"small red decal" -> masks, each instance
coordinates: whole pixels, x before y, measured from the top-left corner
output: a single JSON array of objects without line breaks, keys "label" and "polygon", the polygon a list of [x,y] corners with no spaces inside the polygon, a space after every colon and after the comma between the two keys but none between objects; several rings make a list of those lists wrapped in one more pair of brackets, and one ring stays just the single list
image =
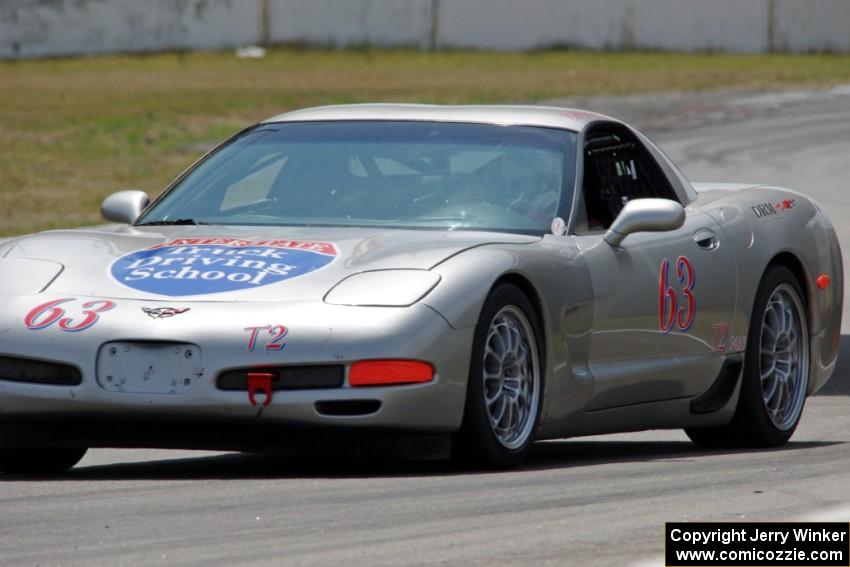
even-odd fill
[{"label": "small red decal", "polygon": [[75,323],[76,317],[69,316],[65,317],[66,312],[64,308],[58,306],[76,301],[74,298],[63,298],[41,304],[29,311],[24,319],[25,326],[31,330],[40,330],[45,329],[58,322],[59,329],[66,332],[79,332],[91,328],[99,319],[101,313],[111,310],[117,305],[113,302],[108,300],[96,300],[88,301],[82,304],[82,317]]},{"label": "small red decal", "polygon": [[729,336],[729,323],[725,321],[716,323],[712,324],[712,336],[711,343],[712,349],[718,352],[740,352],[746,349],[747,336]]},{"label": "small red decal", "polygon": [[779,211],[783,211],[792,209],[795,205],[795,199],[785,199],[773,207]]}]

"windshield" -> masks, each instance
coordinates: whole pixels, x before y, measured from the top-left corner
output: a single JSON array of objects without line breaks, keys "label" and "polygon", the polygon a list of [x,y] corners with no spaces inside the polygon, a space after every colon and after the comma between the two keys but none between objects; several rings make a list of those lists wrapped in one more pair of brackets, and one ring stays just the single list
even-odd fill
[{"label": "windshield", "polygon": [[350,121],[264,124],[248,131],[212,154],[173,187],[137,224],[209,224],[279,226],[362,226],[464,230],[494,230],[532,233],[547,232],[555,216],[568,217],[575,175],[575,132],[549,128],[457,123]]}]

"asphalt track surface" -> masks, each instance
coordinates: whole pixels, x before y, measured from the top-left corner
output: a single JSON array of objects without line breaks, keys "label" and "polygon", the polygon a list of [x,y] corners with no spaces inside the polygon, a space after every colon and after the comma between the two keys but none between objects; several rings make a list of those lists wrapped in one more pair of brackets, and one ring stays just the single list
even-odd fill
[{"label": "asphalt track surface", "polygon": [[[663,522],[687,520],[786,520],[830,515],[834,519],[850,520],[850,390],[850,337],[844,336],[839,370],[824,392],[808,401],[801,425],[788,447],[778,450],[701,452],[679,431],[659,431],[541,443],[523,468],[501,473],[471,473],[443,463],[326,461],[178,451],[94,450],[67,477],[38,481],[0,481],[0,565],[154,565],[159,564],[256,565],[661,565]],[[568,101],[630,120],[641,126],[677,161],[692,180],[774,183],[796,188],[816,198],[834,219],[845,251],[850,248],[850,88],[774,95],[741,92]]]}]

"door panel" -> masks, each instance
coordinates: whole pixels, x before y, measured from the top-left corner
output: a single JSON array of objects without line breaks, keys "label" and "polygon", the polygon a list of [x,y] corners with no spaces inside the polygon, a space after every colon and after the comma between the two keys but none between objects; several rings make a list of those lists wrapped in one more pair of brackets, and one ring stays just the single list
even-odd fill
[{"label": "door panel", "polygon": [[588,409],[600,409],[645,402],[693,396],[703,392],[715,379],[722,364],[723,337],[718,337],[718,328],[731,319],[735,307],[737,276],[732,248],[724,239],[722,230],[710,216],[688,208],[684,226],[676,231],[657,233],[639,233],[628,236],[617,250],[603,241],[600,234],[576,237],[590,270],[594,294],[594,315],[589,366],[594,379],[594,393]]}]

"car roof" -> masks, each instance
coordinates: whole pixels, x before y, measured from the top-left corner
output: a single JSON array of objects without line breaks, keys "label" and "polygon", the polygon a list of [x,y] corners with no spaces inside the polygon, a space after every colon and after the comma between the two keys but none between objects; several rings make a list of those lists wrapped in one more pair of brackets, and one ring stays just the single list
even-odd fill
[{"label": "car roof", "polygon": [[549,127],[580,131],[590,122],[598,120],[618,121],[602,114],[576,109],[555,107],[524,105],[460,105],[456,106],[419,104],[351,104],[314,107],[281,114],[267,119],[264,123],[307,121],[364,121],[373,120],[458,122]]}]

